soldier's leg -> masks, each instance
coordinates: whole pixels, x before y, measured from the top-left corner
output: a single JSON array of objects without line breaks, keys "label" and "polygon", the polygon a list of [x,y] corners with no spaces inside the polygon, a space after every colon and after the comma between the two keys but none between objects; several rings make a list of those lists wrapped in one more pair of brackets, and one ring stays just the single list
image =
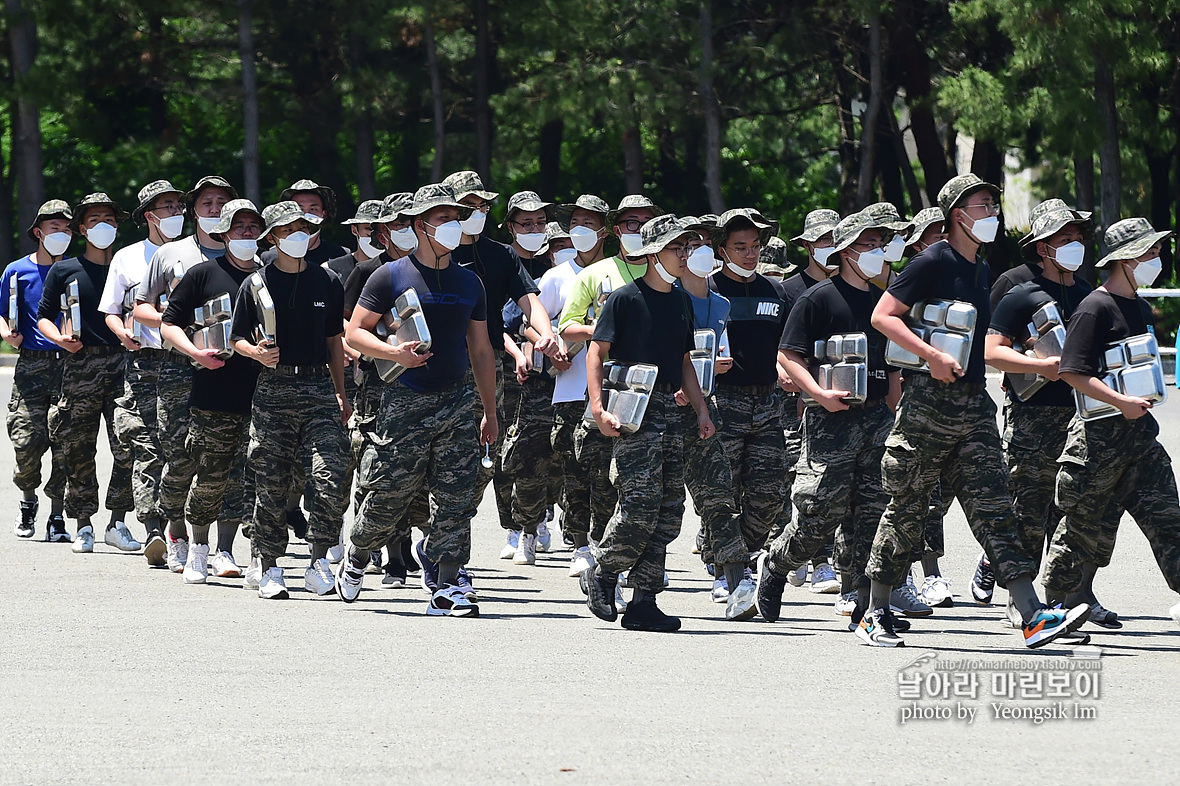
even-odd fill
[{"label": "soldier's leg", "polygon": [[[522,524],[513,517],[513,501],[515,486],[515,474],[508,469],[503,461],[504,445],[510,427],[519,418],[523,391],[522,387],[516,380],[514,371],[503,373],[503,396],[498,402],[498,410],[507,420],[501,421],[502,425],[492,452],[494,463],[492,482],[493,490],[496,501],[497,515],[502,529],[519,532]],[[482,409],[478,411],[482,418]]]},{"label": "soldier's leg", "polygon": [[[476,511],[484,496],[487,486],[493,481],[498,465],[497,459],[502,445],[504,427],[500,428],[496,442],[485,451],[485,446],[479,443],[478,426],[483,414],[482,405],[477,395],[472,405],[472,413],[476,427],[475,431],[477,435],[473,449],[478,451],[478,456],[483,456],[486,451],[493,459],[493,468],[486,468],[476,459],[478,473],[471,503],[471,517],[475,516]],[[502,424],[507,423],[504,407],[504,376],[500,362],[496,363],[496,405],[498,421]],[[467,387],[475,388],[474,377],[469,368],[467,379]],[[503,518],[500,526],[504,525]]]},{"label": "soldier's leg", "polygon": [[232,555],[235,537],[240,527],[244,538],[250,540],[250,525],[255,496],[253,473],[247,461],[249,442],[248,416],[241,416],[237,444],[220,513],[217,518],[218,524],[217,548],[219,552]]},{"label": "soldier's leg", "polygon": [[15,367],[7,418],[7,431],[15,453],[13,483],[22,493],[23,499],[36,501],[42,478],[42,457],[50,447],[48,424],[51,391],[52,367],[60,363],[53,357],[39,358],[26,351],[20,356]]},{"label": "soldier's leg", "polygon": [[618,491],[612,483],[610,471],[613,448],[613,440],[602,435],[596,426],[588,426],[580,419],[575,427],[574,444],[577,460],[589,482],[590,494],[590,524],[589,541],[594,542],[600,541],[614,512],[618,498]]},{"label": "soldier's leg", "polygon": [[163,463],[160,449],[157,416],[157,389],[159,369],[163,362],[161,350],[141,350],[130,354],[127,360],[124,389],[116,404],[115,416],[116,431],[121,441],[130,448],[133,461],[132,489],[137,517],[149,535],[163,530],[163,515],[160,508],[159,487]]},{"label": "soldier's leg", "polygon": [[188,403],[192,386],[192,368],[187,362],[182,365],[178,360],[168,359],[161,365],[157,385],[157,420],[161,453],[164,463],[160,481],[160,507],[168,526],[171,539],[178,540],[187,538],[184,513],[184,506],[196,467],[194,459],[186,448],[190,417]]},{"label": "soldier's leg", "polygon": [[550,435],[551,445],[562,472],[563,495],[562,500],[562,531],[572,536],[575,548],[587,546],[590,526],[590,489],[587,479],[587,474],[576,458],[574,448],[574,433],[576,424],[581,420],[584,407],[583,402],[560,402],[554,405],[554,423]]},{"label": "soldier's leg", "polygon": [[526,535],[536,535],[538,525],[544,523],[548,501],[550,467],[552,452],[549,436],[553,419],[545,417],[546,412],[551,411],[546,402],[536,397],[524,401],[518,428],[516,443],[508,454],[505,468],[514,479],[513,505],[513,519],[519,524]]},{"label": "soldier's leg", "polygon": [[452,389],[440,400],[438,426],[430,445],[427,481],[431,502],[430,529],[425,548],[427,558],[438,565],[439,586],[454,585],[460,568],[470,560],[471,530],[470,501],[479,465],[478,455],[471,450],[471,446],[478,438],[476,424],[469,416],[475,394],[470,386],[460,386]]},{"label": "soldier's leg", "polygon": [[[208,545],[210,527],[222,514],[231,484],[231,475],[238,460],[240,439],[246,419],[241,415],[193,409],[187,439],[187,447],[195,462],[196,472],[186,500],[185,515],[193,544]],[[242,497],[240,490],[236,497]]]},{"label": "soldier's leg", "polygon": [[[733,486],[728,456],[719,438],[715,436],[705,440],[699,439],[696,414],[691,407],[682,407],[679,412],[680,428],[684,441],[684,476],[703,530],[707,534],[701,556],[720,566],[728,581],[734,586],[740,580],[749,557],[732,493]],[[715,414],[715,407],[710,400],[710,412]]]},{"label": "soldier's leg", "polygon": [[[783,412],[781,420],[784,439],[783,465],[785,472],[785,490],[787,499],[790,499],[797,474],[796,468],[802,449],[802,416],[799,411],[800,403],[799,395],[794,393],[779,394],[783,401]],[[790,510],[787,515],[779,517],[768,535],[768,544],[779,537],[791,520]],[[785,508],[790,506],[784,502]]]},{"label": "soldier's leg", "polygon": [[649,402],[643,425],[638,431],[614,437],[609,479],[619,493],[617,505],[596,548],[597,576],[615,576],[633,567],[646,549],[656,528],[664,498],[662,463],[664,459],[663,435],[651,416],[653,402]]},{"label": "soldier's leg", "polygon": [[652,446],[654,451],[648,458],[657,468],[655,489],[659,495],[655,519],[646,540],[646,544],[630,570],[628,582],[634,589],[637,601],[645,594],[653,596],[663,591],[667,547],[679,535],[683,518],[685,497],[684,423],[670,394],[652,393],[653,399],[645,416],[645,425],[652,424],[659,432],[659,440]]},{"label": "soldier's leg", "polygon": [[1063,449],[1067,429],[1074,412],[1064,407],[1022,406],[1012,405],[1006,411],[1003,447],[1016,518],[1019,544],[1024,554],[1039,568],[1045,545],[1046,528],[1054,513],[1053,492],[1057,471],[1057,459]]},{"label": "soldier's leg", "polygon": [[98,370],[104,386],[100,390],[102,412],[112,458],[112,465],[105,497],[105,505],[110,514],[108,529],[124,521],[126,515],[134,506],[132,487],[133,463],[130,449],[118,439],[115,423],[116,402],[124,389],[126,353],[121,352],[105,356]]},{"label": "soldier's leg", "polygon": [[285,554],[288,542],[287,529],[283,513],[290,490],[290,480],[294,467],[300,463],[299,442],[300,411],[292,406],[293,388],[289,378],[264,370],[259,377],[252,405],[248,459],[254,477],[255,499],[251,529],[251,550],[261,558],[263,572],[275,567],[278,559]]},{"label": "soldier's leg", "polygon": [[[783,462],[784,451],[781,424],[781,400],[773,391],[763,396],[757,397],[753,403],[751,429],[744,442],[742,465],[741,525],[746,544],[751,554],[765,548],[768,534],[778,519],[785,502],[785,472]],[[821,550],[828,544],[821,544],[816,550]]]},{"label": "soldier's leg", "polygon": [[1127,509],[1147,538],[1162,574],[1173,591],[1180,592],[1180,499],[1170,457],[1160,443],[1152,439],[1151,443],[1143,446],[1136,452],[1134,461],[1125,478],[1122,497]]},{"label": "soldier's leg", "polygon": [[339,543],[345,503],[344,491],[344,476],[348,465],[349,445],[346,430],[343,424],[331,379],[324,377],[307,380],[301,387],[299,392],[303,407],[308,416],[303,426],[301,452],[310,455],[310,480],[314,487],[316,502],[310,513],[307,539],[313,561],[324,558],[329,548]]}]

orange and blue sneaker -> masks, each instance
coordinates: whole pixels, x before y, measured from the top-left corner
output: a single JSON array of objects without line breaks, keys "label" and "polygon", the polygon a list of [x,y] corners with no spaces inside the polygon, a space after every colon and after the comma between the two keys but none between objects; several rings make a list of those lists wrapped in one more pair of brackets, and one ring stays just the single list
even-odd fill
[{"label": "orange and blue sneaker", "polygon": [[864,615],[855,629],[856,635],[867,645],[879,647],[904,647],[904,641],[898,636],[893,627],[891,618],[886,613],[884,609],[876,609]]},{"label": "orange and blue sneaker", "polygon": [[1069,609],[1055,608],[1041,608],[1032,619],[1021,625],[1025,646],[1029,648],[1037,648],[1073,633],[1087,621],[1090,611],[1088,604],[1083,603]]}]

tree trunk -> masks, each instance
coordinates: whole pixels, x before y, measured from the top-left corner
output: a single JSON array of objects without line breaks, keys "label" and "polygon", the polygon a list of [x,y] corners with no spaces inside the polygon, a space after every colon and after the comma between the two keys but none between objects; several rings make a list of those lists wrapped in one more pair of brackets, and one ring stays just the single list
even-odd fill
[{"label": "tree trunk", "polygon": [[[37,210],[44,200],[44,187],[39,110],[33,91],[25,81],[33,65],[37,47],[37,33],[33,17],[25,14],[20,0],[4,0],[9,17],[9,36],[12,53],[13,73],[17,97],[16,105],[17,109],[12,138],[12,160],[16,177],[18,200],[18,228],[23,228],[32,223]],[[23,232],[19,235],[21,250],[27,253],[35,249],[35,243],[27,238]]]},{"label": "tree trunk", "polygon": [[[909,199],[911,214],[916,214],[923,206],[922,193],[918,185],[912,165],[905,147],[903,135],[898,125],[896,114],[892,111],[885,113],[889,124],[890,135],[893,147],[893,152],[903,179]],[[936,204],[936,193],[930,204]]]},{"label": "tree trunk", "polygon": [[840,140],[838,146],[840,165],[840,174],[839,211],[843,216],[857,210],[856,164],[857,158],[855,138],[855,122],[851,108],[854,86],[844,64],[844,50],[835,44],[830,51],[830,62],[833,68]]},{"label": "tree trunk", "polygon": [[564,131],[564,120],[559,117],[545,123],[540,130],[539,149],[539,162],[538,193],[542,200],[551,201],[556,198],[561,172],[561,150]]},{"label": "tree trunk", "polygon": [[[1003,188],[1003,155],[995,143],[985,140],[975,139],[970,171],[976,174],[986,182],[994,184],[999,187]],[[992,283],[999,274],[1011,267],[1010,248],[1006,238],[1006,217],[1002,212],[999,217],[1000,223],[996,241],[990,245],[986,256],[989,266]]]},{"label": "tree trunk", "polygon": [[870,77],[869,98],[866,109],[862,117],[862,133],[860,149],[859,175],[857,189],[857,205],[862,207],[870,203],[875,170],[876,142],[878,119],[882,103],[881,45],[880,14],[874,10],[869,17],[869,63]]},{"label": "tree trunk", "polygon": [[163,15],[154,9],[148,14],[148,66],[149,78],[147,88],[147,101],[150,132],[161,150],[170,142],[164,138],[168,131],[163,45]]},{"label": "tree trunk", "polygon": [[428,7],[426,12],[425,37],[430,84],[432,97],[434,136],[434,152],[432,168],[432,182],[439,183],[442,179],[443,156],[445,141],[444,107],[440,73],[435,42],[432,7]]},{"label": "tree trunk", "polygon": [[1100,126],[1099,156],[1100,172],[1100,226],[1102,231],[1119,220],[1121,211],[1121,166],[1117,112],[1115,101],[1115,89],[1112,69],[1104,53],[1095,49],[1095,95]]},{"label": "tree trunk", "polygon": [[[910,127],[925,176],[925,191],[928,204],[937,204],[937,193],[949,178],[946,155],[940,142],[936,122],[931,107],[931,90],[930,61],[925,47],[917,38],[911,25],[907,23],[892,26],[890,30],[891,56],[898,58],[901,66],[901,80],[910,117]],[[922,202],[914,202],[915,207]]]},{"label": "tree trunk", "polygon": [[684,146],[683,169],[686,186],[684,195],[685,207],[690,215],[699,215],[710,212],[709,202],[705,184],[706,176],[701,166],[704,156],[702,149],[704,142],[703,121],[699,118],[690,116],[685,119],[683,131]]},{"label": "tree trunk", "polygon": [[624,163],[625,190],[627,194],[642,194],[644,190],[644,170],[641,131],[638,120],[635,114],[635,99],[633,90],[628,90],[627,105],[630,109],[631,116],[622,134],[622,140]]},{"label": "tree trunk", "polygon": [[259,115],[258,92],[252,26],[252,13],[254,0],[238,0],[238,25],[244,117],[243,124],[243,172],[246,197],[261,207],[259,144]]},{"label": "tree trunk", "polygon": [[[1151,224],[1159,231],[1171,229],[1171,204],[1170,177],[1172,161],[1172,150],[1159,150],[1150,145],[1144,145],[1144,151],[1151,182],[1150,208]],[[1161,248],[1160,258],[1164,268],[1158,279],[1165,281],[1171,278],[1173,267],[1173,256],[1170,243],[1164,243]]]},{"label": "tree trunk", "polygon": [[[1074,168],[1076,203],[1076,208],[1080,211],[1093,212],[1095,208],[1095,202],[1094,198],[1095,190],[1094,182],[1095,176],[1093,153],[1087,149],[1084,153],[1080,150],[1075,152],[1074,161]],[[1097,232],[1096,244],[1087,246],[1081,274],[1086,281],[1097,284],[1094,267],[1096,260],[1094,245],[1099,249],[1103,246],[1101,232]]]},{"label": "tree trunk", "polygon": [[371,96],[372,92],[366,68],[369,55],[365,36],[362,29],[355,23],[350,26],[348,54],[349,64],[355,86],[354,105],[359,108],[353,122],[353,128],[355,139],[354,150],[357,178],[358,202],[373,199],[377,196],[376,178],[374,161],[375,143]]},{"label": "tree trunk", "polygon": [[705,183],[711,212],[719,214],[726,210],[721,188],[721,126],[720,107],[713,87],[713,68],[714,60],[713,27],[711,0],[700,0],[700,35],[702,52],[699,79],[699,88],[705,125],[706,144],[705,159],[706,166]]},{"label": "tree trunk", "polygon": [[492,65],[491,43],[488,20],[488,0],[474,0],[475,37],[476,41],[475,74],[474,116],[477,147],[476,170],[486,185],[491,182],[492,115],[489,103],[490,93],[490,80]]},{"label": "tree trunk", "polygon": [[[6,264],[17,257],[17,249],[14,243],[14,228],[12,180],[6,175],[7,169],[3,148],[0,148],[0,256],[1,264]],[[4,137],[4,125],[6,118],[0,114],[0,138]],[[18,227],[18,231],[28,226]]]},{"label": "tree trunk", "polygon": [[424,182],[421,167],[423,141],[421,132],[425,124],[426,112],[420,91],[410,91],[407,97],[403,120],[398,128],[400,139],[398,146],[398,157],[394,190],[411,192]]}]

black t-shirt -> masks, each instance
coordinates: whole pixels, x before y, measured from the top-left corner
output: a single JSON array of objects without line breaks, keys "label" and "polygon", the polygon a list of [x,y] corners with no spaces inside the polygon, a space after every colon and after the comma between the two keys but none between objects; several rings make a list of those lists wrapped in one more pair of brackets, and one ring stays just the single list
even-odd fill
[{"label": "black t-shirt", "polygon": [[[539,290],[515,251],[508,246],[481,235],[473,244],[460,246],[451,253],[450,261],[475,273],[482,283],[486,296],[486,309],[489,314],[498,315],[508,300],[516,301],[530,293],[537,294]],[[487,319],[489,339],[494,351],[503,351],[501,319]]]},{"label": "black t-shirt", "polygon": [[499,336],[502,321],[497,311],[490,320],[484,288],[472,272],[453,263],[440,270],[421,265],[413,255],[384,264],[370,276],[364,286],[357,305],[379,314],[391,311],[396,298],[412,287],[419,298],[430,334],[432,355],[425,365],[405,370],[398,380],[411,390],[422,392],[442,390],[462,382],[469,366],[467,332],[470,322],[492,322]]},{"label": "black t-shirt", "polygon": [[104,320],[105,315],[99,312],[98,305],[109,271],[109,265],[96,264],[80,256],[62,260],[52,266],[43,284],[42,297],[38,307],[38,318],[56,322],[61,314],[61,297],[70,281],[76,280],[78,284],[81,321],[80,340],[84,346],[121,345]]},{"label": "black t-shirt", "polygon": [[807,291],[821,281],[813,278],[803,270],[797,274],[786,279],[782,283],[782,289],[784,294],[787,313],[788,315],[802,294]]},{"label": "black t-shirt", "polygon": [[[321,239],[320,243],[314,248],[308,250],[305,259],[310,266],[321,266],[330,261],[349,253],[347,249],[336,243]],[[272,247],[261,254],[260,259],[264,265],[269,265],[277,259],[277,250]]]},{"label": "black t-shirt", "polygon": [[990,304],[993,312],[1005,294],[1015,287],[1028,282],[1041,275],[1042,270],[1039,264],[1031,262],[1026,262],[1018,266],[1010,269],[1001,274],[992,286],[990,293]]},{"label": "black t-shirt", "polygon": [[1126,298],[1097,289],[1084,299],[1075,310],[1067,328],[1067,336],[1059,369],[1063,372],[1099,376],[1103,351],[1111,344],[1130,337],[1154,332],[1154,317],[1148,304],[1142,297]]},{"label": "black t-shirt", "polygon": [[657,384],[681,387],[684,355],[693,349],[691,307],[686,294],[676,286],[668,293],[655,291],[643,279],[637,279],[612,292],[598,317],[593,334],[593,340],[611,343],[610,358],[623,363],[642,363],[656,365],[659,369]]},{"label": "black t-shirt", "polygon": [[344,306],[346,316],[350,318],[352,312],[355,308],[365,285],[370,277],[387,262],[394,261],[387,251],[383,251],[380,255],[372,259],[358,263],[345,281],[344,286]]},{"label": "black t-shirt", "polygon": [[[239,414],[249,414],[255,386],[261,365],[252,359],[233,353],[218,370],[198,367],[194,370],[189,406],[198,409]],[[236,268],[224,255],[213,260],[200,263],[189,270],[174,289],[162,318],[162,322],[186,328],[192,325],[196,308],[223,294],[229,294],[231,302],[236,301],[239,289],[250,273]]]},{"label": "black t-shirt", "polygon": [[990,322],[991,313],[988,284],[989,276],[987,265],[980,255],[974,264],[957,252],[944,240],[933,244],[915,256],[898,274],[886,290],[905,305],[912,306],[917,302],[938,299],[966,302],[976,306],[977,318],[968,363],[960,380],[970,383],[983,383],[985,379],[985,338]]},{"label": "black t-shirt", "polygon": [[324,266],[335,274],[343,284],[347,281],[349,277],[358,264],[358,260],[354,253],[347,253],[326,262]]},{"label": "black t-shirt", "polygon": [[[332,273],[317,265],[308,265],[298,273],[287,273],[270,264],[262,268],[262,274],[273,301],[276,313],[276,343],[280,351],[279,364],[284,365],[325,365],[330,362],[326,339],[343,333],[343,289],[341,283]],[[234,308],[231,331],[234,338],[253,341],[253,330],[260,322],[255,302],[247,285],[239,290]]]},{"label": "black t-shirt", "polygon": [[[1092,290],[1089,284],[1075,276],[1074,284],[1069,287],[1049,280],[1042,275],[1038,275],[1030,281],[1012,288],[1000,300],[993,313],[990,329],[1015,342],[1027,340],[1029,331],[1027,327],[1036,311],[1047,303],[1055,303],[1067,327],[1076,308]],[[1073,406],[1072,390],[1066,382],[1058,380],[1045,385],[1024,404],[1042,406]],[[1006,382],[1006,387],[1011,390],[1010,384]]]},{"label": "black t-shirt", "polygon": [[711,288],[728,299],[731,307],[727,330],[734,363],[729,371],[717,377],[716,384],[730,386],[748,386],[774,384],[777,380],[777,352],[787,314],[783,282],[771,280],[759,274],[744,282],[738,282],[720,273],[711,277]]},{"label": "black t-shirt", "polygon": [[527,258],[521,258],[522,265],[527,273],[534,281],[538,281],[544,274],[548,270],[552,267],[552,259],[550,255],[546,254]]},{"label": "black t-shirt", "polygon": [[887,373],[892,370],[885,362],[886,337],[871,326],[872,311],[883,292],[871,284],[868,291],[859,290],[838,276],[819,283],[804,293],[790,313],[783,333],[782,348],[797,352],[807,359],[812,369],[829,361],[814,356],[814,342],[839,334],[864,332],[868,340],[868,398],[872,400],[883,399],[888,393]]}]

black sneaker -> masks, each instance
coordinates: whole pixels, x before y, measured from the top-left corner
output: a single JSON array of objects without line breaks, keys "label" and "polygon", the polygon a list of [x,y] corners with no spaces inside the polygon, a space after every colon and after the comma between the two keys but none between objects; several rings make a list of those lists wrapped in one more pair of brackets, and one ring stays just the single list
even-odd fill
[{"label": "black sneaker", "polygon": [[146,542],[144,546],[144,555],[146,560],[150,567],[158,568],[165,567],[167,563],[167,543],[159,530],[153,530],[148,533]]},{"label": "black sneaker", "polygon": [[433,594],[439,590],[438,579],[438,565],[430,561],[425,552],[425,538],[415,543],[413,549],[413,558],[421,570],[421,584],[423,589]]},{"label": "black sneaker", "polygon": [[697,554],[701,554],[705,545],[704,540],[704,530],[699,528],[696,534],[692,553]]},{"label": "black sneaker", "polygon": [[[908,632],[911,628],[911,623],[902,617],[895,616],[890,609],[886,608],[883,613],[894,633],[903,633]],[[850,622],[847,629],[851,632],[855,632],[864,616],[865,608],[858,596],[857,604],[850,617]]]},{"label": "black sneaker", "polygon": [[301,507],[297,506],[296,508],[286,511],[285,515],[286,523],[289,528],[292,532],[297,540],[305,540],[307,534],[308,522]]},{"label": "black sneaker", "polygon": [[985,553],[981,553],[972,581],[970,589],[973,597],[977,603],[984,605],[990,604],[992,599],[995,585],[995,575]]},{"label": "black sneaker", "polygon": [[613,622],[619,617],[615,603],[615,593],[618,578],[617,574],[598,574],[596,566],[590,566],[580,575],[579,582],[580,587],[587,598],[587,605],[590,611],[597,617],[608,622]]},{"label": "black sneaker", "polygon": [[679,630],[681,626],[681,620],[677,617],[667,615],[657,607],[654,597],[648,597],[638,602],[632,601],[628,606],[622,617],[621,625],[624,629],[657,632],[674,632]]},{"label": "black sneaker", "polygon": [[51,514],[47,521],[45,541],[51,543],[67,543],[71,542],[71,538],[66,528],[64,517],[60,514]]},{"label": "black sneaker", "polygon": [[779,619],[781,608],[782,598],[788,577],[775,574],[768,565],[769,553],[763,552],[759,557],[757,564],[757,574],[755,604],[758,611],[767,622],[774,622]]},{"label": "black sneaker", "polygon": [[14,532],[18,538],[32,538],[35,532],[35,520],[39,505],[38,500],[20,500],[20,512],[18,520],[14,528]]},{"label": "black sneaker", "polygon": [[407,573],[405,564],[397,560],[390,559],[383,567],[382,586],[393,588],[401,588],[405,586],[407,577]]},{"label": "black sneaker", "polygon": [[575,547],[575,541],[572,535],[564,529],[564,511],[558,516],[557,525],[561,533],[562,540],[565,545],[571,547]]}]

